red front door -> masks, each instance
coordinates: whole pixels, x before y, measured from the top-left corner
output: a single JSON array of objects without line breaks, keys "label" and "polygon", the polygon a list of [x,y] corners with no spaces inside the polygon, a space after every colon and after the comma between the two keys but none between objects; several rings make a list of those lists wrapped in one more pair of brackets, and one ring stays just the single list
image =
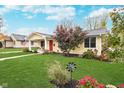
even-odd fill
[{"label": "red front door", "polygon": [[53,51],[53,40],[49,40],[49,51]]}]

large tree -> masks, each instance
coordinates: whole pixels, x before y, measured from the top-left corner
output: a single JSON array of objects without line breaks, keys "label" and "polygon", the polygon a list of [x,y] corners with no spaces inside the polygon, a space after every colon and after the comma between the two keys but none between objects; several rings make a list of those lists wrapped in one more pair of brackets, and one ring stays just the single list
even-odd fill
[{"label": "large tree", "polygon": [[75,49],[75,48],[79,46],[79,43],[80,45],[83,41],[84,37],[86,34],[87,33],[83,32],[81,27],[73,25],[73,26],[68,23],[64,22],[64,24],[58,25],[55,32],[55,39],[56,39],[58,43],[58,47],[62,50],[60,51],[63,51],[64,54],[69,55],[70,51]]},{"label": "large tree", "polygon": [[124,9],[123,8],[121,9],[114,9],[113,12],[110,13],[110,15],[112,22],[112,29],[110,37],[112,37],[109,39],[115,39],[110,41],[111,44],[110,45],[114,47],[118,47],[123,48],[124,46],[124,11],[123,13]]},{"label": "large tree", "polygon": [[108,17],[107,14],[105,14],[103,15],[91,17],[87,17],[85,21],[85,24],[84,25],[87,30],[91,30],[103,28],[103,29],[106,28],[107,22]]},{"label": "large tree", "polygon": [[123,8],[121,9],[114,9],[111,13],[110,11],[110,15],[112,22],[112,30],[110,35],[109,33],[108,40],[108,47],[112,48],[113,50],[114,51],[110,52],[111,54],[114,59],[119,59],[124,57],[124,52],[123,54],[124,50],[124,12],[123,11],[124,9]]}]

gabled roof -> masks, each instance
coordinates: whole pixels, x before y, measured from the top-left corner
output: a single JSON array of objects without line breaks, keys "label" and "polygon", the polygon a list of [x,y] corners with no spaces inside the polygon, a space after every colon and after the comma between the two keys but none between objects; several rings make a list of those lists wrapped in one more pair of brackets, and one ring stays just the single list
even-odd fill
[{"label": "gabled roof", "polygon": [[5,36],[4,40],[8,41],[12,41],[12,38],[9,36]]},{"label": "gabled roof", "polygon": [[43,33],[37,32],[36,33],[42,34],[40,35],[45,35],[47,37],[52,37],[53,35]]},{"label": "gabled roof", "polygon": [[42,36],[46,36],[48,38],[52,38],[53,36],[53,35],[42,33],[38,32],[34,32],[28,36],[28,38],[33,35],[36,34]]},{"label": "gabled roof", "polygon": [[96,35],[94,36],[99,35],[108,34],[110,32],[106,29],[98,29],[94,30],[87,30],[86,32],[88,37],[89,36],[93,36]]},{"label": "gabled roof", "polygon": [[13,34],[12,33],[12,37],[16,40],[18,41],[22,41],[26,40],[26,36],[25,35]]}]

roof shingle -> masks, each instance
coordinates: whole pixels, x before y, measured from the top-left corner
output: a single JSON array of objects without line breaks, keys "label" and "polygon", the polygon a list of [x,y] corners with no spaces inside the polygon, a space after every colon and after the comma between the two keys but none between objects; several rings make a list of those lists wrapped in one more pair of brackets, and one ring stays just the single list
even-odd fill
[{"label": "roof shingle", "polygon": [[26,36],[25,35],[13,34],[12,35],[15,39],[19,41],[23,41],[26,40]]},{"label": "roof shingle", "polygon": [[86,33],[87,31],[87,36],[93,36],[91,35],[95,36],[93,35],[99,35],[108,34],[110,32],[106,29],[97,29],[95,30],[87,30]]}]

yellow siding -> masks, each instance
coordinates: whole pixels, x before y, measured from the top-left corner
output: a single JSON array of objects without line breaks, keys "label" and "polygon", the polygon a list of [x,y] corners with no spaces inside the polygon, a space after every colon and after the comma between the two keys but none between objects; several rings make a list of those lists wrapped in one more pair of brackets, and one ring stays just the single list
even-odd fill
[{"label": "yellow siding", "polygon": [[[102,54],[101,53],[102,48],[101,45],[102,45],[101,42],[101,38],[102,37],[98,36],[96,38],[96,48],[85,48],[84,46],[84,42],[81,42],[83,43],[79,45],[79,47],[74,50],[71,50],[70,53],[77,54],[82,54],[89,49],[94,49],[92,50],[97,49],[98,51],[98,55]],[[28,39],[34,41],[34,45],[31,47],[40,47],[40,40],[44,40],[44,37],[39,35],[33,34],[35,35],[33,35]],[[62,52],[58,46],[58,42],[55,40],[53,40],[53,50],[54,52],[58,52],[61,53]],[[49,50],[49,39],[47,39],[47,50]],[[51,39],[50,38],[50,40],[51,40]]]},{"label": "yellow siding", "polygon": [[[102,48],[101,45],[101,38],[102,37],[98,36],[96,38],[96,48],[85,48],[84,45],[84,41],[83,43],[79,45],[79,47],[74,50],[71,50],[70,53],[77,54],[82,54],[89,49],[93,49],[91,50],[97,49],[98,51],[98,55],[102,54],[101,53]],[[55,46],[53,47],[53,51],[57,52],[57,51],[61,52],[60,48],[58,48],[58,44],[57,41],[54,41]]]},{"label": "yellow siding", "polygon": [[22,42],[20,41],[15,41],[15,44],[13,44],[13,47],[17,48],[21,48],[28,47],[28,41],[26,44],[22,44]]},{"label": "yellow siding", "polygon": [[6,47],[13,47],[13,41],[6,41]]},{"label": "yellow siding", "polygon": [[33,35],[28,39],[33,40],[37,40],[42,39],[44,38],[39,35],[33,34],[35,35]]}]

